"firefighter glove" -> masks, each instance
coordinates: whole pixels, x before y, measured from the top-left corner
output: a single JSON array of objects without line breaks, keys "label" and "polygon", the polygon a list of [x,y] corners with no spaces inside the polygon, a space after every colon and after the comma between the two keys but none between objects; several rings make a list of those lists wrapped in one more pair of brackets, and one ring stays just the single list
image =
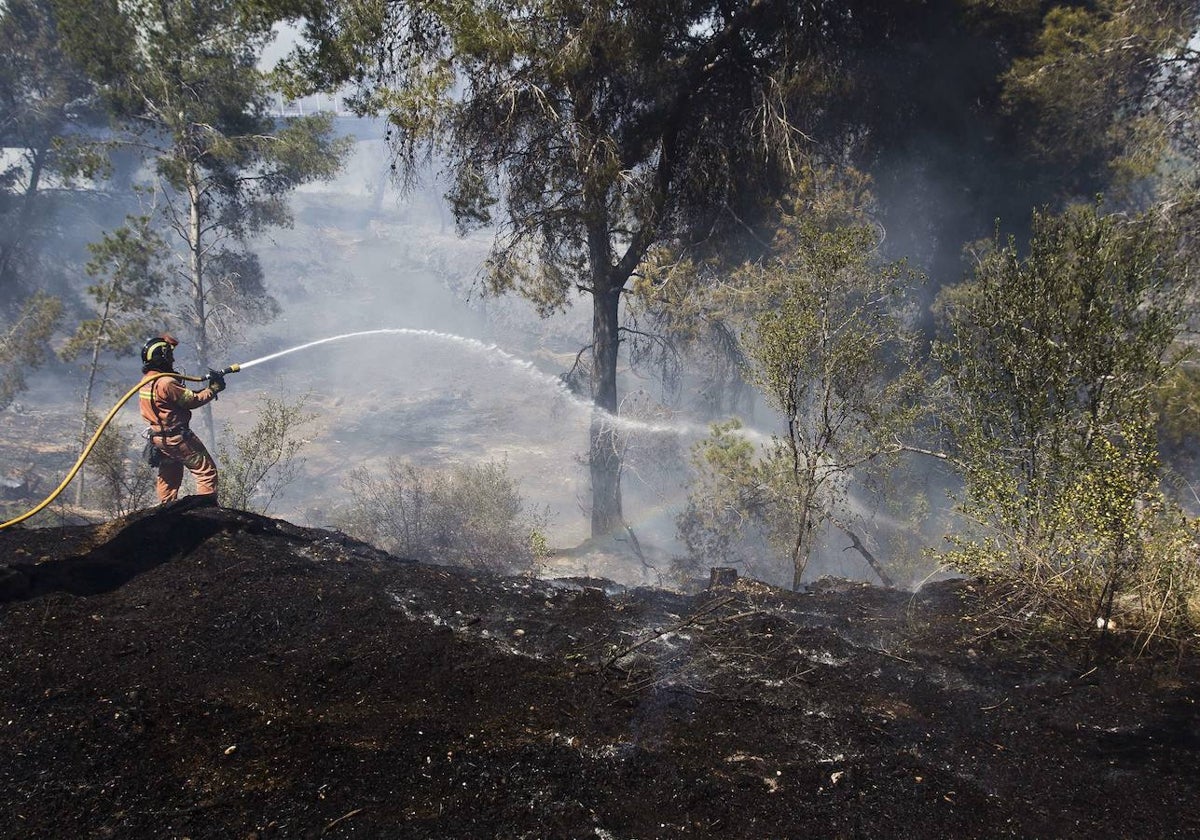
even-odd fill
[{"label": "firefighter glove", "polygon": [[224,376],[219,372],[214,370],[210,370],[208,376],[210,390],[214,395],[224,390],[226,386]]}]

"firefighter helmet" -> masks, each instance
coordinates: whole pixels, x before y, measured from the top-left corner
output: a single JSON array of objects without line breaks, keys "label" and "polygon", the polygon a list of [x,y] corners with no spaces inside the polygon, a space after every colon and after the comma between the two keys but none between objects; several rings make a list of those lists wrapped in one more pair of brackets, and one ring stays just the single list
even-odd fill
[{"label": "firefighter helmet", "polygon": [[166,372],[173,370],[173,348],[179,343],[167,333],[148,339],[142,347],[141,356],[143,371],[155,370]]}]

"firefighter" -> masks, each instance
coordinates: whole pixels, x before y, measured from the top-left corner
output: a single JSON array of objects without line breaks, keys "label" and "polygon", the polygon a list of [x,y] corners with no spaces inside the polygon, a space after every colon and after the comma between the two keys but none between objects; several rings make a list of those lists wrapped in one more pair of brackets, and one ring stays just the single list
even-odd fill
[{"label": "firefighter", "polygon": [[167,503],[177,499],[185,467],[194,476],[198,495],[217,495],[218,473],[216,465],[203,443],[189,428],[192,410],[213,401],[225,387],[224,377],[216,372],[210,372],[208,387],[198,392],[186,388],[180,379],[168,376],[153,377],[157,373],[174,373],[174,349],[179,343],[168,333],[146,340],[141,352],[143,379],[139,393],[140,414],[150,425],[147,434],[158,454],[156,490],[160,503]]}]

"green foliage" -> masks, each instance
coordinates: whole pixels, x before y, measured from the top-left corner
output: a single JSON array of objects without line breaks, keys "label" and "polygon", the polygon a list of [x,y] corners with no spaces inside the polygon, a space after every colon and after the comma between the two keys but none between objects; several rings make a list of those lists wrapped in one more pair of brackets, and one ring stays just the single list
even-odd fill
[{"label": "green foliage", "polygon": [[227,447],[223,439],[218,446],[220,473],[218,488],[220,503],[224,506],[266,514],[285,488],[295,480],[303,461],[296,458],[306,441],[297,435],[302,427],[313,420],[316,415],[306,411],[307,395],[285,400],[265,397],[260,405],[255,424],[248,432],[232,435],[232,445]]},{"label": "green foliage", "polygon": [[[279,123],[269,114],[269,84],[256,65],[271,34],[272,15],[236,0],[205,3],[109,0],[72,11],[63,24],[70,50],[104,86],[109,105],[136,147],[152,161],[162,196],[162,221],[180,252],[173,280],[183,299],[181,308],[192,331],[201,367],[206,366],[215,343],[228,338],[239,323],[253,323],[271,317],[279,309],[266,293],[256,258],[248,249],[248,238],[265,229],[291,223],[286,198],[300,184],[333,176],[349,149],[350,140],[333,138],[331,115],[317,115]],[[114,38],[97,42],[86,34],[95,29],[112,33]]]},{"label": "green foliage", "polygon": [[1009,528],[1037,532],[1039,511],[1088,464],[1100,439],[1125,440],[1124,423],[1137,421],[1152,427],[1151,390],[1163,380],[1173,364],[1169,354],[1181,322],[1180,291],[1173,274],[1169,243],[1152,217],[1103,216],[1096,207],[1075,207],[1060,217],[1036,214],[1030,253],[1023,258],[1014,242],[994,242],[981,253],[973,281],[945,291],[937,306],[946,329],[934,352],[947,370],[948,425],[968,466],[968,485],[989,496]]},{"label": "green foliage", "polygon": [[62,200],[57,189],[46,190],[47,184],[56,187],[78,175],[92,176],[106,163],[81,127],[98,120],[94,85],[64,53],[58,20],[60,3],[50,0],[12,0],[0,5],[0,146],[18,153],[15,157],[6,156],[0,171],[0,290],[7,294],[39,287],[29,281],[43,262],[61,263],[61,255],[53,253],[54,243],[63,237],[54,220]]},{"label": "green foliage", "polygon": [[[97,506],[109,517],[120,517],[149,506],[154,498],[155,472],[135,456],[140,453],[141,441],[133,435],[123,431],[115,424],[110,424],[96,442],[87,460],[88,475],[93,478],[83,504]],[[100,419],[93,414],[87,414],[84,430],[90,440]]]},{"label": "green foliage", "polygon": [[127,224],[110,233],[105,233],[99,242],[88,244],[91,257],[84,271],[95,282],[85,290],[93,302],[94,317],[82,320],[60,351],[60,356],[68,362],[86,352],[91,356],[94,377],[98,354],[103,351],[126,355],[147,333],[148,325],[160,319],[155,307],[166,279],[161,265],[165,244],[153,229],[148,215],[128,218]]},{"label": "green foliage", "polygon": [[1200,365],[1192,353],[1192,358],[1172,369],[1155,396],[1156,412],[1160,419],[1159,428],[1166,444],[1179,445],[1200,438]]},{"label": "green foliage", "polygon": [[672,560],[672,572],[682,580],[698,577],[713,566],[739,566],[747,575],[768,581],[776,576],[778,551],[772,551],[774,501],[777,494],[777,484],[768,464],[758,458],[755,447],[740,432],[742,425],[738,419],[712,425],[710,436],[694,444],[691,461],[694,473],[689,483],[686,506],[676,519],[677,533],[686,550],[685,554]]},{"label": "green foliage", "polygon": [[1154,410],[1159,420],[1159,450],[1163,461],[1164,485],[1169,488],[1172,498],[1193,516],[1200,516],[1200,444],[1200,369],[1193,350],[1190,356],[1172,370],[1154,396]]},{"label": "green foliage", "polygon": [[[795,4],[764,1],[729,10],[719,3],[646,0],[581,4],[572,0],[491,0],[481,3],[389,3],[378,0],[346,0],[306,21],[310,45],[300,50],[289,71],[293,83],[356,83],[361,108],[388,112],[401,171],[409,174],[431,154],[446,162],[451,186],[448,196],[462,230],[494,223],[497,233],[485,280],[493,293],[520,292],[545,315],[565,307],[580,290],[593,296],[591,392],[598,406],[612,413],[618,409],[617,367],[620,294],[652,245],[681,242],[732,220],[712,208],[755,206],[786,177],[800,143],[779,80],[795,62],[817,63],[820,25],[802,25]],[[605,431],[591,430],[592,530],[598,536],[620,526],[619,460]]]},{"label": "green foliage", "polygon": [[531,557],[531,568],[536,569],[542,566],[550,556],[551,550],[545,530],[541,527],[534,527],[529,534],[529,549]]},{"label": "green foliage", "polygon": [[[966,495],[960,509],[977,527],[957,538],[948,559],[964,572],[1012,584],[1025,613],[1079,630],[1114,619],[1137,582],[1152,589],[1135,593],[1142,602],[1163,604],[1170,592],[1153,590],[1154,582],[1178,581],[1177,576],[1159,577],[1155,570],[1177,562],[1156,552],[1156,546],[1178,543],[1177,529],[1191,527],[1160,493],[1153,396],[1173,368],[1172,350],[1183,319],[1182,290],[1174,273],[1172,238],[1152,216],[1106,216],[1095,206],[1073,208],[1060,216],[1036,215],[1030,252],[1023,257],[1014,243],[994,242],[981,253],[973,281],[944,292],[938,304],[945,331],[934,350],[945,369],[945,421],[964,471]],[[1176,625],[1157,629],[1155,633],[1178,634]],[[1173,621],[1186,619],[1184,612],[1170,611]]]},{"label": "green foliage", "polygon": [[1104,0],[1086,4],[1053,4],[1044,17],[1040,33],[1030,53],[1014,62],[1004,80],[1008,105],[1020,111],[1044,155],[1063,162],[1081,161],[1095,170],[1110,165],[1126,183],[1163,173],[1162,164],[1174,156],[1190,162],[1180,173],[1192,168],[1189,180],[1195,185],[1196,144],[1190,127],[1200,107],[1200,92],[1194,82],[1200,61],[1192,42],[1196,29],[1195,5],[1189,0]]},{"label": "green foliage", "polygon": [[0,329],[0,409],[6,407],[25,386],[26,375],[31,370],[45,363],[51,355],[50,337],[61,316],[62,305],[60,300],[49,295],[38,293],[28,298],[13,322]]},{"label": "green foliage", "polygon": [[771,260],[743,267],[736,282],[759,293],[761,304],[743,341],[752,369],[750,378],[786,422],[786,433],[771,457],[780,463],[779,470],[790,477],[788,504],[793,533],[791,556],[796,588],[803,576],[816,531],[836,518],[836,509],[845,498],[847,477],[864,464],[899,453],[898,437],[910,429],[919,415],[914,397],[920,381],[902,316],[903,266],[877,262],[875,230],[864,223],[842,223],[839,214],[824,210],[811,201],[800,201],[784,215]]},{"label": "green foliage", "polygon": [[[85,419],[80,436],[81,447],[92,436],[87,418],[91,417],[93,392],[102,367],[101,357],[104,352],[127,354],[148,331],[148,325],[159,317],[156,307],[166,276],[159,266],[166,246],[150,226],[149,216],[129,218],[126,225],[88,245],[91,257],[84,271],[95,282],[86,289],[93,302],[94,317],[82,320],[59,354],[66,362],[86,353],[87,361],[82,414]],[[86,491],[85,476],[81,475],[75,484],[76,502],[82,503]]]},{"label": "green foliage", "polygon": [[[795,135],[755,137],[756,126],[775,125],[768,92],[788,52],[781,23],[789,16],[778,4],[765,4],[724,20],[707,4],[618,3],[520,2],[391,4],[354,1],[338,4],[323,18],[308,21],[312,46],[302,49],[286,71],[293,84],[351,81],[361,84],[361,107],[389,114],[405,172],[429,150],[445,156],[452,169],[451,202],[465,228],[493,221],[492,207],[503,199],[505,216],[490,277],[495,291],[521,290],[549,311],[564,304],[577,283],[622,285],[650,244],[668,236],[677,220],[664,212],[665,203],[678,201],[681,210],[702,196],[710,203],[754,183],[780,147],[795,144]],[[623,262],[623,276],[607,278]],[[748,99],[760,110],[746,112]],[[524,259],[527,250],[541,259]]]},{"label": "green foliage", "polygon": [[459,465],[442,472],[424,469],[393,459],[387,462],[383,475],[375,475],[365,468],[355,470],[346,483],[352,499],[342,512],[339,523],[348,533],[400,556],[426,562],[457,564],[477,569],[508,573],[533,570],[546,553],[544,514],[526,511],[521,495],[504,462],[491,462],[475,465]]},{"label": "green foliage", "polygon": [[[851,517],[845,506],[850,480],[869,466],[878,469],[901,452],[900,438],[914,426],[920,414],[916,395],[923,379],[913,357],[913,340],[904,324],[904,284],[913,280],[901,264],[881,262],[877,252],[876,231],[865,212],[863,182],[850,172],[841,180],[811,171],[795,197],[782,208],[770,256],[744,264],[710,299],[737,328],[749,378],[781,416],[787,430],[756,465],[745,446],[733,446],[724,430],[697,450],[700,478],[687,513],[703,527],[688,526],[698,535],[720,530],[722,518],[728,526],[753,521],[778,557],[786,557],[792,570],[792,586],[799,587],[819,531],[832,524],[847,530]],[[698,547],[711,557],[711,538],[692,538]]]}]

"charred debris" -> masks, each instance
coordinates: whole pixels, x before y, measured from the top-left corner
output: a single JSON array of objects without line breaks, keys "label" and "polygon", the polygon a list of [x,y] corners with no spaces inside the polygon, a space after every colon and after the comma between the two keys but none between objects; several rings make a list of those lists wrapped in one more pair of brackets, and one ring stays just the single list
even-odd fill
[{"label": "charred debris", "polygon": [[697,595],[623,586],[597,579],[502,578],[405,561],[334,533],[186,500],[104,525],[0,532],[0,803],[7,814],[0,835],[14,837],[756,838],[810,836],[831,838],[1200,837],[1200,677],[1193,663],[1085,661],[975,635],[966,608],[981,595],[968,581],[942,581],[913,593],[827,579],[798,594],[722,574]]}]

